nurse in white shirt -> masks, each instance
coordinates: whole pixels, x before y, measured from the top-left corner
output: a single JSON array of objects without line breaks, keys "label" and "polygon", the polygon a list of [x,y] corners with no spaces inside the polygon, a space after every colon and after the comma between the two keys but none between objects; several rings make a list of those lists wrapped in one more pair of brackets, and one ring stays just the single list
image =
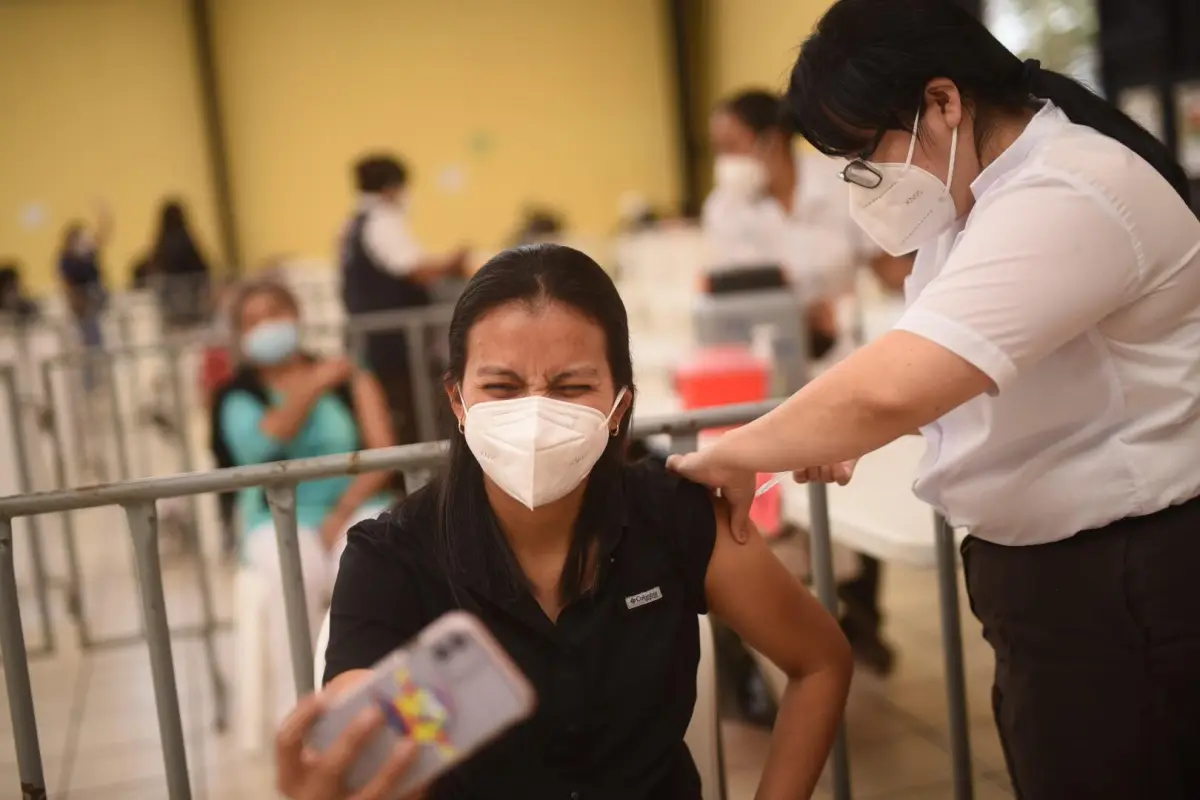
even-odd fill
[{"label": "nurse in white shirt", "polygon": [[838,333],[834,311],[835,300],[854,291],[856,268],[869,265],[886,289],[899,290],[911,267],[911,258],[889,256],[871,243],[849,217],[845,184],[837,177],[841,167],[832,158],[815,152],[798,152],[793,146],[794,133],[778,95],[757,88],[737,93],[718,104],[710,118],[710,140],[715,154],[714,185],[703,206],[702,223],[712,268],[721,270],[772,265],[780,266],[806,309],[816,358],[827,353]]},{"label": "nurse in white shirt", "polygon": [[852,460],[920,427],[928,445],[914,491],[970,534],[962,550],[971,604],[996,655],[994,712],[1014,788],[1023,800],[1200,798],[1200,304],[1200,223],[1189,207],[1187,176],[1157,140],[1087,88],[1010,53],[974,17],[949,0],[838,0],[800,50],[786,98],[799,132],[823,152],[846,157],[854,218],[891,253],[919,248],[904,315],[894,329],[817,378],[774,412],[721,438],[711,449],[672,461],[683,474],[724,489],[744,505],[754,472],[797,471],[829,478]]},{"label": "nurse in white shirt", "polygon": [[[848,188],[840,178],[838,161],[816,152],[801,153],[794,148],[795,135],[787,119],[781,97],[764,90],[750,88],[719,102],[710,118],[710,139],[714,152],[714,187],[703,206],[702,223],[712,268],[723,270],[769,266],[780,266],[795,290],[800,309],[806,311],[813,360],[825,358],[836,344],[839,332],[834,307],[839,296],[853,294],[857,267],[871,264],[895,285],[906,275],[912,259],[897,259],[883,253],[865,237],[849,216]],[[837,587],[844,608],[841,623],[859,661],[881,675],[891,672],[894,655],[880,637],[881,616],[878,600],[882,564],[864,554],[859,575]],[[897,263],[904,274],[896,274]]]}]

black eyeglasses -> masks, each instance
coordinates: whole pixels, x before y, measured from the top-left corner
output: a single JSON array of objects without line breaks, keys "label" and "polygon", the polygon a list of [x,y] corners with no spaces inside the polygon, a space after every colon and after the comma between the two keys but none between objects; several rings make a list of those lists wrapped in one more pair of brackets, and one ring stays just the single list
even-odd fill
[{"label": "black eyeglasses", "polygon": [[845,168],[839,173],[839,177],[845,182],[868,189],[877,188],[882,182],[882,174],[867,162],[861,159],[855,159],[847,164]]}]

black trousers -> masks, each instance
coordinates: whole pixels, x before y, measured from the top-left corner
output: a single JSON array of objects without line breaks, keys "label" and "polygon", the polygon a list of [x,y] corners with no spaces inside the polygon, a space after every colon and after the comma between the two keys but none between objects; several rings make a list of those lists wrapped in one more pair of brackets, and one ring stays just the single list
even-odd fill
[{"label": "black trousers", "polygon": [[1147,516],[1127,519],[1050,544],[1009,548],[969,537],[962,547],[970,603],[996,656],[993,709],[1010,775],[1020,800],[1182,800],[1200,797],[1200,498]]}]

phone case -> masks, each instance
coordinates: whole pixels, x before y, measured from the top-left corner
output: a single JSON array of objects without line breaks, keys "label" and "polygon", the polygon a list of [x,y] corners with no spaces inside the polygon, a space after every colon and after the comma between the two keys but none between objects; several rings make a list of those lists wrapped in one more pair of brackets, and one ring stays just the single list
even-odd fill
[{"label": "phone case", "polygon": [[346,788],[356,791],[364,786],[377,774],[401,738],[412,738],[420,747],[418,757],[393,796],[400,797],[429,782],[510,727],[531,715],[537,702],[532,687],[496,641],[474,617],[463,612],[450,612],[430,624],[413,642],[389,655],[375,667],[373,677],[336,700],[312,729],[308,745],[320,751],[332,746],[343,730],[367,705],[374,704],[384,712],[386,726],[365,746],[346,778]]}]

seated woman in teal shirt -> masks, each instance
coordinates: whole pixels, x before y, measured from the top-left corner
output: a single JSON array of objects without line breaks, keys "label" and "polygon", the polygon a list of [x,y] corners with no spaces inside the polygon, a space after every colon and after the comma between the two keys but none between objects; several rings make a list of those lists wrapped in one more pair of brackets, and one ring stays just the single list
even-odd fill
[{"label": "seated woman in teal shirt", "polygon": [[[393,445],[394,441],[385,398],[376,379],[369,373],[353,368],[347,359],[310,357],[299,349],[297,298],[280,283],[263,282],[247,285],[234,302],[230,315],[238,343],[242,367],[214,402],[217,443],[232,463],[241,465],[335,454]],[[390,476],[387,472],[335,477],[302,483],[297,488],[297,512],[304,577],[310,622],[320,621],[332,588],[349,526],[386,509],[393,500],[386,491]],[[238,498],[244,533],[242,552],[244,562],[268,583],[269,627],[280,665],[286,668],[288,651],[274,523],[261,488],[245,489]],[[275,706],[282,715],[295,700],[286,693],[291,681],[281,674]]]}]

